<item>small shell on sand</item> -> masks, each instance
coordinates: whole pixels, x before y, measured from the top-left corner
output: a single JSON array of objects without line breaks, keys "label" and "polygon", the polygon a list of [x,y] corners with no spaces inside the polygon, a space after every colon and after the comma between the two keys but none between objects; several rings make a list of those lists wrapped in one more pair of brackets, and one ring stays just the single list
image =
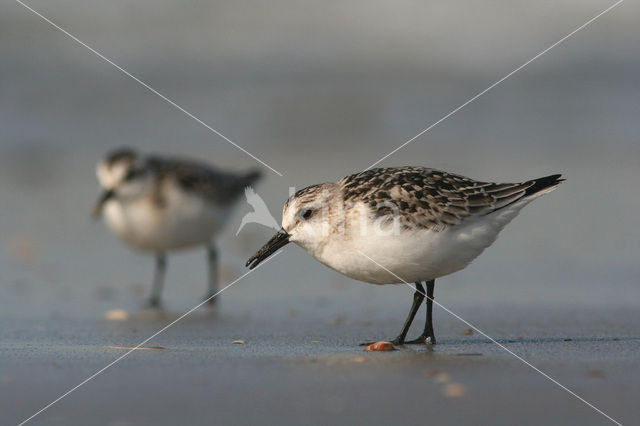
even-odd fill
[{"label": "small shell on sand", "polygon": [[447,383],[443,388],[443,395],[449,398],[457,398],[464,397],[467,393],[466,389],[463,385],[456,383]]},{"label": "small shell on sand", "polygon": [[449,374],[445,372],[439,372],[434,376],[434,380],[438,383],[445,383],[449,382],[451,378]]},{"label": "small shell on sand", "polygon": [[127,311],[120,309],[111,309],[113,310],[109,310],[105,313],[105,317],[107,320],[114,321],[124,321],[129,319],[130,317],[129,313]]},{"label": "small shell on sand", "polygon": [[438,375],[441,371],[437,369],[432,368],[428,368],[425,370],[425,374],[429,377],[434,377]]},{"label": "small shell on sand", "polygon": [[364,351],[391,351],[395,350],[395,349],[392,343],[387,341],[379,341],[381,342],[376,342],[369,345],[364,348]]},{"label": "small shell on sand", "polygon": [[237,339],[239,340],[235,340],[231,343],[233,344],[237,344],[242,345],[246,343],[246,341],[245,340]]},{"label": "small shell on sand", "polygon": [[35,241],[31,236],[21,234],[10,237],[8,244],[9,254],[13,259],[22,263],[28,263],[34,260],[37,256],[39,247]]},{"label": "small shell on sand", "polygon": [[590,377],[598,378],[602,378],[605,376],[603,371],[601,370],[595,369],[591,369],[593,370],[589,370],[587,374]]}]

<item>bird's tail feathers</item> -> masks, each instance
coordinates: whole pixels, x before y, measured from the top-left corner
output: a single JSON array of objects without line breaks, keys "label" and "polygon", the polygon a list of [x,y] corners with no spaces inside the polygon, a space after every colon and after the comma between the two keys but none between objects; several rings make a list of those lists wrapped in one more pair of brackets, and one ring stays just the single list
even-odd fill
[{"label": "bird's tail feathers", "polygon": [[530,199],[536,198],[540,196],[550,192],[557,188],[558,185],[566,179],[561,178],[562,174],[556,174],[548,176],[531,180],[525,183],[526,184],[532,183],[525,191],[523,198]]},{"label": "bird's tail feathers", "polygon": [[[516,184],[508,184],[497,185],[497,189],[489,192],[492,196],[496,197],[495,208],[486,214],[491,214],[495,212],[500,211],[508,207],[521,206],[521,207],[540,196],[553,191],[563,180],[560,174],[555,174],[548,176],[531,180]],[[504,185],[508,188],[501,189]]]}]

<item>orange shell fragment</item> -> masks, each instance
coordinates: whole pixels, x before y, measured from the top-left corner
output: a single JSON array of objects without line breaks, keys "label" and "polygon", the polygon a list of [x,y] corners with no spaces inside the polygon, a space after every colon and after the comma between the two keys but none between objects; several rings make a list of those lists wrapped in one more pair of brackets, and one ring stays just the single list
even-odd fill
[{"label": "orange shell fragment", "polygon": [[395,349],[392,343],[387,341],[380,341],[371,344],[365,347],[363,351],[391,351],[395,350]]}]

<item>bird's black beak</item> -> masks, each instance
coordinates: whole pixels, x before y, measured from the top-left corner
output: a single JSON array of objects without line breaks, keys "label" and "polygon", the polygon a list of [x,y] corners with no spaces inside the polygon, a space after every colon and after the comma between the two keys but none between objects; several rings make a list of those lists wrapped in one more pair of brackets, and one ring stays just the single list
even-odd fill
[{"label": "bird's black beak", "polygon": [[101,215],[103,208],[104,204],[109,200],[113,198],[115,194],[113,190],[105,190],[99,198],[96,203],[92,210],[91,215],[95,220]]},{"label": "bird's black beak", "polygon": [[290,234],[289,234],[283,229],[281,229],[260,249],[246,262],[246,266],[253,269],[279,249],[289,243]]}]

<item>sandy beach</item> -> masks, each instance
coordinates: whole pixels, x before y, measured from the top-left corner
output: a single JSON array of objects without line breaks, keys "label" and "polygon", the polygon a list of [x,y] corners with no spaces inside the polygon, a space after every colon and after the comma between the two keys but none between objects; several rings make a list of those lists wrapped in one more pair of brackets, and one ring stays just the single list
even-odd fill
[{"label": "sandy beach", "polygon": [[[338,321],[317,312],[279,317],[266,314],[232,313],[225,309],[215,316],[200,310],[131,354],[39,417],[32,424],[174,424],[178,423],[259,424],[291,423],[298,424],[339,423],[347,419],[356,424],[424,423],[453,424],[606,424],[610,421],[490,341],[466,330],[460,323],[440,310],[436,311],[440,344],[432,348],[425,346],[404,347],[390,353],[366,353],[356,344],[363,339],[394,334],[396,324],[374,318],[366,322],[350,317]],[[602,319],[610,317],[605,310],[535,311],[504,311],[499,320],[490,312],[475,308],[466,315],[510,349],[623,424],[632,424],[637,413],[636,398],[639,390],[637,310],[619,310],[616,322],[602,326]],[[160,320],[139,319],[124,322],[59,320],[4,322],[1,375],[5,390],[2,400],[2,421],[14,425],[127,351],[173,318],[172,313]]]}]

